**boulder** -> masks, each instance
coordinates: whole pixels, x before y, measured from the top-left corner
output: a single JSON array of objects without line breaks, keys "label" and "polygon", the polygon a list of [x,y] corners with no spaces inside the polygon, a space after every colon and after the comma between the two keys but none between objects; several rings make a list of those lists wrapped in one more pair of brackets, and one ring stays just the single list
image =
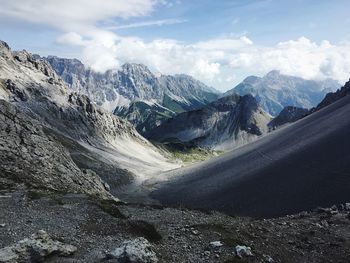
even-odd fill
[{"label": "boulder", "polygon": [[253,254],[250,247],[239,245],[238,244],[235,248],[236,255],[240,258],[246,257],[253,256]]},{"label": "boulder", "polygon": [[74,253],[77,249],[76,247],[71,245],[65,244],[59,241],[53,240],[44,230],[40,230],[29,238],[24,239],[13,245],[0,249],[0,263],[7,263],[26,262],[30,263],[41,262],[47,257],[54,254],[58,256],[68,256]]},{"label": "boulder", "polygon": [[110,252],[107,256],[108,259],[117,259],[117,262],[126,263],[126,262],[131,263],[154,263],[158,262],[158,259],[155,252],[154,252],[151,244],[143,237],[140,237],[135,239],[131,240],[124,241],[121,246]]},{"label": "boulder", "polygon": [[210,246],[214,248],[217,248],[223,246],[222,242],[220,241],[212,241],[211,243],[210,241]]}]

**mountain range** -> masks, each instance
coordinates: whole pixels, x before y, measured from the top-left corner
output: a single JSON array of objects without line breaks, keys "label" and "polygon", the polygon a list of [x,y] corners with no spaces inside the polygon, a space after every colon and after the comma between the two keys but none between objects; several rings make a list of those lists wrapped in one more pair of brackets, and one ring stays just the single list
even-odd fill
[{"label": "mountain range", "polygon": [[285,75],[274,69],[263,77],[251,76],[245,78],[242,82],[232,89],[224,93],[222,96],[226,96],[235,93],[242,95],[250,94],[255,97],[262,108],[273,116],[277,116],[282,111],[284,107],[291,106],[302,108],[310,109],[316,106],[325,96],[329,92],[335,91],[340,88],[340,84],[337,81],[330,79],[320,81],[303,79],[303,78]]},{"label": "mountain range", "polygon": [[72,90],[90,97],[95,103],[108,111],[113,113],[126,119],[135,125],[137,130],[143,134],[147,134],[150,128],[156,127],[164,120],[180,112],[197,109],[218,98],[219,92],[214,89],[187,75],[175,75],[175,76],[156,74],[152,73],[147,67],[141,64],[133,64],[129,63],[122,65],[121,70],[110,70],[102,74],[94,71],[83,65],[79,60],[73,59],[65,59],[52,56],[44,58],[67,84]]}]

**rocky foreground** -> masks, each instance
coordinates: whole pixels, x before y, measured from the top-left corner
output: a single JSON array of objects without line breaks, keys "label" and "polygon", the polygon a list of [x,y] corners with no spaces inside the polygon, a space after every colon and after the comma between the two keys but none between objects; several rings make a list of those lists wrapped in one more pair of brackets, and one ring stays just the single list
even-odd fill
[{"label": "rocky foreground", "polygon": [[96,201],[83,195],[74,194],[66,195],[49,193],[37,190],[29,190],[23,185],[2,179],[0,187],[0,262],[175,262],[350,262],[350,204],[307,212],[281,218],[264,220],[257,220],[246,218],[233,217],[215,212],[208,212],[189,210],[180,207],[172,208],[116,203],[112,201]]}]

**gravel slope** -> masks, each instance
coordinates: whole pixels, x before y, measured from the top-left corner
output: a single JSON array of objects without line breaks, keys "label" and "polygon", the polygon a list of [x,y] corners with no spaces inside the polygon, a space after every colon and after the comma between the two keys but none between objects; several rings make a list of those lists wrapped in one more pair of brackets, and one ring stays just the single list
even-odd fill
[{"label": "gravel slope", "polygon": [[350,142],[349,138],[350,122],[349,116],[350,110],[350,95],[335,103],[289,126],[272,133],[251,144],[242,147],[217,158],[183,169],[177,170],[164,174],[163,177],[172,179],[158,184],[156,191],[151,195],[165,204],[182,204],[189,207],[196,208],[214,209],[232,214],[259,217],[276,217],[322,206],[326,206],[350,200]]}]

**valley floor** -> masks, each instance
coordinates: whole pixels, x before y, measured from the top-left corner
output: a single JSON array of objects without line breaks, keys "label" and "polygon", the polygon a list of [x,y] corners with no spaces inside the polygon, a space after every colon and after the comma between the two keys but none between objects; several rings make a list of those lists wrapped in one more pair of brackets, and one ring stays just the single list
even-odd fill
[{"label": "valley floor", "polygon": [[[29,190],[24,185],[17,185],[8,182],[0,184],[0,247],[9,246],[41,230],[45,230],[51,237],[64,243],[76,246],[77,250],[73,255],[66,257],[58,257],[57,255],[47,258],[47,262],[116,262],[105,260],[106,254],[120,245],[124,240],[139,237],[145,237],[151,242],[160,262],[306,262],[350,262],[350,224],[349,213],[346,209],[340,210],[321,209],[313,212],[305,212],[291,216],[266,220],[255,220],[248,218],[233,217],[215,212],[205,212],[185,209],[180,207],[175,208],[130,204],[116,204],[105,202],[97,202],[82,195],[72,195],[50,194],[44,192]],[[240,259],[233,253],[236,245],[245,245],[251,247],[253,256]],[[210,246],[211,241],[220,241],[223,245],[219,247]]]}]

